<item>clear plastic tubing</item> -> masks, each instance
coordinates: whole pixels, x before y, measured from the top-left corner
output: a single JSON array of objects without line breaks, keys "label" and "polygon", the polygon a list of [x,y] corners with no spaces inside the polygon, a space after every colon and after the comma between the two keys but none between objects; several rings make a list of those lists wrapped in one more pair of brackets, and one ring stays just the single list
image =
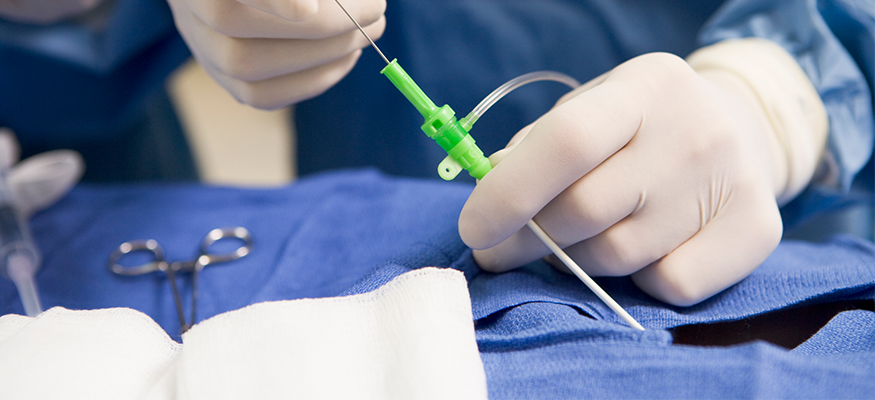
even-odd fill
[{"label": "clear plastic tubing", "polygon": [[6,181],[5,173],[0,172],[0,274],[13,282],[16,286],[26,314],[33,317],[43,312],[34,277],[40,265],[40,257],[27,225],[15,207],[14,197]]},{"label": "clear plastic tubing", "polygon": [[496,89],[487,96],[460,122],[466,130],[470,131],[473,125],[488,109],[507,94],[520,87],[533,82],[542,81],[553,81],[565,84],[573,89],[581,85],[577,80],[565,74],[553,71],[537,71],[531,73],[525,74],[511,80]]}]

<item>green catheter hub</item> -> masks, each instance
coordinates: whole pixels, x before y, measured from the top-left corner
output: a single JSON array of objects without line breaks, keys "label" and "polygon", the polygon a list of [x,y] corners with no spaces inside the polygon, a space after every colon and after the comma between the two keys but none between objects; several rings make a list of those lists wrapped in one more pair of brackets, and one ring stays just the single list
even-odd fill
[{"label": "green catheter hub", "polygon": [[[549,80],[565,83],[573,88],[579,86],[578,82],[567,75],[544,71],[523,75],[504,84],[488,96],[466,117],[457,121],[454,111],[447,105],[438,108],[394,59],[390,62],[356,20],[352,17],[339,0],[335,1],[388,65],[380,72],[389,79],[396,87],[417,109],[425,120],[421,128],[426,135],[436,141],[449,155],[438,166],[439,175],[446,180],[452,180],[465,168],[473,178],[482,179],[491,169],[491,165],[468,132],[482,113],[503,96],[518,87],[534,81]],[[633,328],[640,330],[645,329],[636,321],[594,281],[543,231],[534,220],[530,220],[527,224],[541,241],[588,287],[608,306]]]},{"label": "green catheter hub", "polygon": [[349,13],[339,0],[335,1],[366,38],[388,65],[381,71],[417,109],[425,120],[421,128],[424,133],[435,141],[449,154],[438,166],[438,173],[444,180],[452,180],[465,168],[473,178],[482,179],[491,169],[491,165],[468,132],[475,121],[464,118],[461,122],[456,119],[454,111],[447,105],[438,108],[394,59],[390,62],[356,20]]},{"label": "green catheter hub", "polygon": [[438,108],[394,59],[381,71],[396,87],[417,109],[423,117],[425,121],[421,128],[426,135],[436,141],[449,155],[439,164],[438,171],[440,176],[446,180],[452,180],[465,168],[473,178],[481,179],[490,171],[491,165],[471,136],[463,125],[464,119],[461,124],[455,116],[455,112],[447,105]]}]

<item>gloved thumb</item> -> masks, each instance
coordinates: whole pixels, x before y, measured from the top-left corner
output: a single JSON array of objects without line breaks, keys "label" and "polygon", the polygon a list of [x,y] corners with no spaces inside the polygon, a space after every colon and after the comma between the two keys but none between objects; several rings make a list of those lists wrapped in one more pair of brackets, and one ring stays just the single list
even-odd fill
[{"label": "gloved thumb", "polygon": [[84,172],[84,161],[79,153],[71,150],[56,150],[29,157],[12,168],[8,175],[9,186],[15,193],[18,203],[19,211],[24,219],[29,218],[32,214],[53,204],[66,194],[81,178]]}]

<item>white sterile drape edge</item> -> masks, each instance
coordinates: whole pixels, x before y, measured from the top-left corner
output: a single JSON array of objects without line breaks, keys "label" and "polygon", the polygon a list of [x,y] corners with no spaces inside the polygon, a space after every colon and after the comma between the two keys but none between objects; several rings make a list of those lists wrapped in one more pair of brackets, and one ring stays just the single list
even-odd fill
[{"label": "white sterile drape edge", "polygon": [[486,379],[476,344],[467,283],[459,271],[425,267],[402,275],[373,292],[343,297],[260,303],[210,318],[183,335],[183,346],[173,342],[149,317],[130,309],[74,311],[55,308],[36,318],[5,316],[0,320],[0,375],[6,383],[0,386],[0,398],[62,397],[67,398],[311,398],[378,398],[382,399],[451,398],[487,398]]},{"label": "white sterile drape edge", "polygon": [[123,399],[140,397],[153,385],[177,355],[181,345],[173,341],[151,318],[137,311],[124,308],[76,311],[55,307],[34,318],[11,314],[0,317],[0,399]]}]

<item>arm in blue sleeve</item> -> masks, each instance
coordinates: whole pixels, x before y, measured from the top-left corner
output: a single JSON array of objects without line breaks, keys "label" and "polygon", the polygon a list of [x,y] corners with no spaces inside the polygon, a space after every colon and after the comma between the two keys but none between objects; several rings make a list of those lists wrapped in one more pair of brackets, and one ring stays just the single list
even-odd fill
[{"label": "arm in blue sleeve", "polygon": [[84,15],[46,26],[17,23],[0,19],[0,125],[14,129],[24,145],[50,146],[71,139],[94,141],[118,138],[120,131],[138,117],[143,101],[163,87],[166,77],[190,55],[175,27],[169,7],[164,0],[105,0],[95,9]]},{"label": "arm in blue sleeve", "polygon": [[780,45],[791,54],[806,73],[821,97],[829,116],[829,131],[827,147],[820,169],[806,191],[785,207],[785,222],[789,224],[819,211],[840,206],[842,194],[848,192],[855,177],[866,165],[873,153],[873,78],[875,74],[875,2],[847,0],[807,0],[803,1],[759,0],[731,0],[722,6],[703,27],[699,40],[702,46],[733,38],[756,37],[768,39]]},{"label": "arm in blue sleeve", "polygon": [[94,73],[107,74],[118,68],[175,30],[169,8],[163,1],[149,0],[104,0],[98,7],[85,14],[50,25],[24,24],[0,19],[0,46],[13,48],[49,59],[53,59]]}]

